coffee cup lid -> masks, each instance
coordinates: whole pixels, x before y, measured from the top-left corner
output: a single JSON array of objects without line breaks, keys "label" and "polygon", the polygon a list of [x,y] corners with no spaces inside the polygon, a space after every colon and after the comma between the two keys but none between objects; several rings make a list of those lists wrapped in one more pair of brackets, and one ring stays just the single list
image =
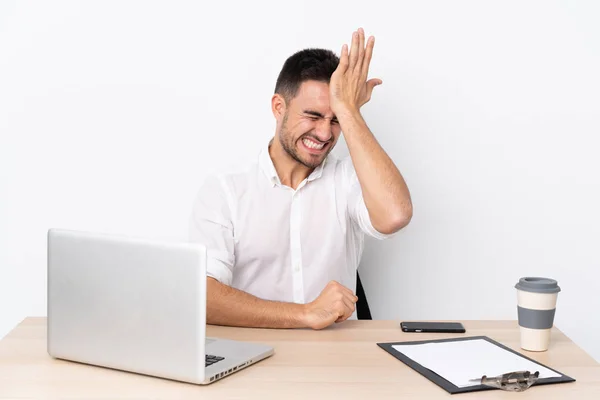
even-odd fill
[{"label": "coffee cup lid", "polygon": [[538,277],[524,277],[519,279],[519,282],[514,286],[519,290],[530,292],[541,293],[557,293],[561,291],[560,287],[558,285],[556,280],[548,278]]}]

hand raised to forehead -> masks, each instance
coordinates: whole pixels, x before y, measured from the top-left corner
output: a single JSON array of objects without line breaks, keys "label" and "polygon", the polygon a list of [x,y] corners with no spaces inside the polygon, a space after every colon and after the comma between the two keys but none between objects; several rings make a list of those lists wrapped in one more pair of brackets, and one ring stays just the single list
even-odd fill
[{"label": "hand raised to forehead", "polygon": [[348,51],[348,47],[345,43],[342,48],[339,65],[331,77],[330,86],[331,108],[336,114],[346,110],[355,111],[359,110],[363,105],[369,101],[374,87],[382,83],[380,79],[375,78],[367,81],[370,63],[372,57],[375,40],[374,36],[370,36],[365,45],[365,36],[363,28],[360,28],[352,34],[352,41],[350,51]]}]

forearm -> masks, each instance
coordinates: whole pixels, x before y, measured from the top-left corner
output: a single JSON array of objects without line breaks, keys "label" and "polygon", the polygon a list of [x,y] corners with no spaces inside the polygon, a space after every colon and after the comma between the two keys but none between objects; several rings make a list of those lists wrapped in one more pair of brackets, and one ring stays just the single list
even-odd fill
[{"label": "forearm", "polygon": [[247,327],[272,328],[298,328],[307,327],[303,320],[305,308],[302,304],[269,301],[260,299],[243,291],[238,290],[223,284],[212,278],[207,278],[207,324]]},{"label": "forearm", "polygon": [[359,112],[350,111],[338,117],[363,194],[364,200],[374,227],[381,232],[390,233],[397,230],[406,225],[412,216],[412,204],[409,190],[400,172],[393,162],[377,141]]}]

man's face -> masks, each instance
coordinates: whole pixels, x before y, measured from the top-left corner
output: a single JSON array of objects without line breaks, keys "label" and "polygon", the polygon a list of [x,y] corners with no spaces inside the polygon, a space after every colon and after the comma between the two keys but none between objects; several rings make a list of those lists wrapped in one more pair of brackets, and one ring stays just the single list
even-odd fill
[{"label": "man's face", "polygon": [[296,96],[287,105],[278,134],[281,145],[284,149],[293,159],[311,169],[320,165],[333,148],[341,132],[339,124],[329,107],[329,86],[326,82],[310,81],[304,81],[300,87]]}]

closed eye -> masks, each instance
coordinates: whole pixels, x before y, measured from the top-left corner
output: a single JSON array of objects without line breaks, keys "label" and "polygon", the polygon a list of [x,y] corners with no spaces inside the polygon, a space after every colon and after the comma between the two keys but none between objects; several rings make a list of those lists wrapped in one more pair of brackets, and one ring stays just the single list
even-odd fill
[{"label": "closed eye", "polygon": [[[312,121],[317,121],[325,118],[325,116],[319,112],[314,110],[304,110],[302,115],[306,118],[310,119]],[[332,125],[339,125],[339,122],[335,116],[332,116],[330,120]]]},{"label": "closed eye", "polygon": [[[309,119],[312,121],[317,121],[321,119],[322,119],[322,117],[314,116],[310,115],[305,117]],[[334,119],[332,119],[331,122],[332,125],[337,125],[339,124],[338,120]]]}]

